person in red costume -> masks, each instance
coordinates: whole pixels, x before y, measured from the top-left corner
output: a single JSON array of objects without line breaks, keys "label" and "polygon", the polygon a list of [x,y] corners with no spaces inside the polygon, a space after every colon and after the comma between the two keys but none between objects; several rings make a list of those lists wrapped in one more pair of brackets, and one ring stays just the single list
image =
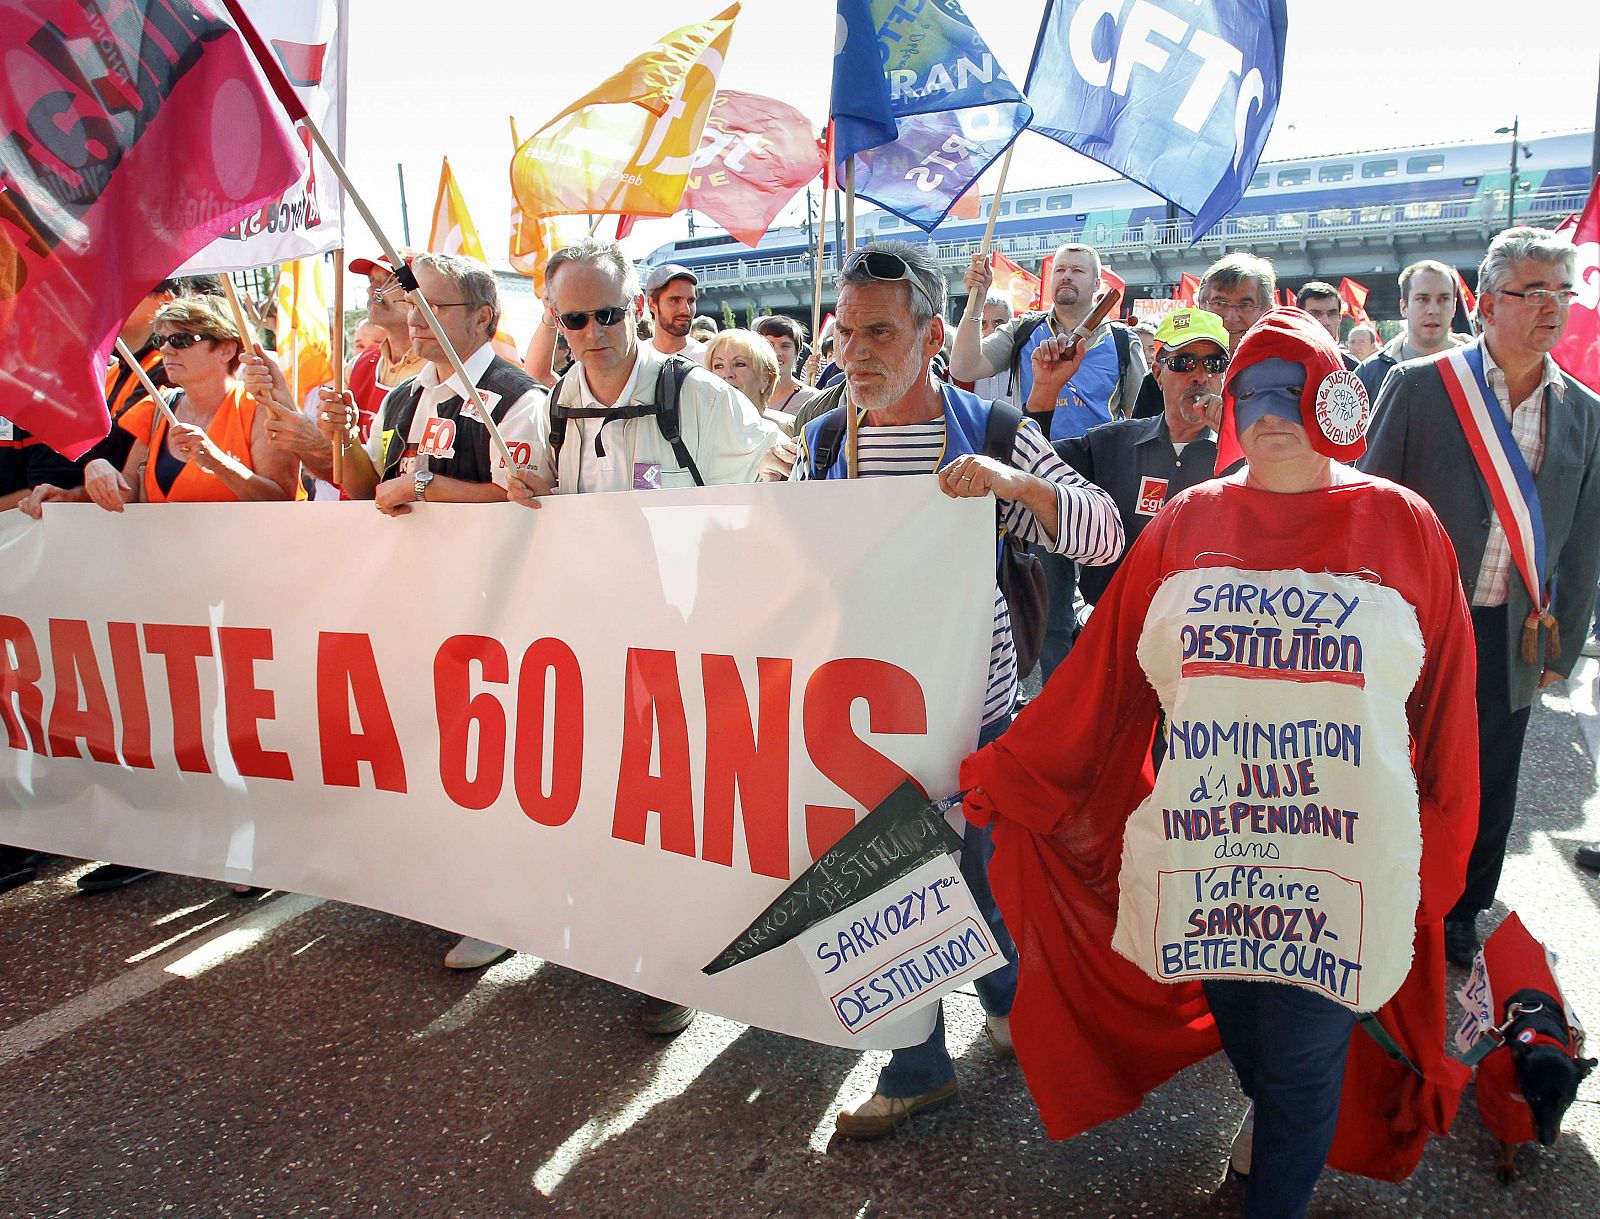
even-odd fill
[{"label": "person in red costume", "polygon": [[[1063,1139],[1130,1112],[1174,1073],[1223,1047],[1253,1104],[1234,1154],[1249,1165],[1247,1215],[1301,1216],[1324,1164],[1385,1180],[1402,1180],[1417,1166],[1429,1133],[1444,1134],[1453,1120],[1468,1071],[1444,1053],[1445,995],[1442,919],[1461,891],[1477,813],[1472,629],[1451,544],[1431,508],[1411,491],[1343,465],[1361,453],[1369,403],[1323,328],[1297,308],[1266,314],[1237,345],[1225,385],[1219,468],[1245,453],[1245,469],[1174,497],[1132,547],[1070,658],[1000,740],[966,759],[961,774],[967,819],[994,828],[993,889],[1022,956],[1012,1027],[1018,1057],[1050,1136]],[[1415,1067],[1392,1060],[1355,1021],[1371,1012]]]}]

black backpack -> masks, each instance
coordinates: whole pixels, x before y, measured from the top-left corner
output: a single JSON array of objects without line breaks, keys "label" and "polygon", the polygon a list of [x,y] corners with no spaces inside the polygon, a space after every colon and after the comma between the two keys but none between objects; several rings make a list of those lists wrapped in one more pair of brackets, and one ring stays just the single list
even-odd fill
[{"label": "black backpack", "polygon": [[562,374],[550,393],[550,424],[549,439],[552,467],[559,472],[559,454],[565,439],[569,419],[599,418],[608,421],[622,420],[654,416],[663,439],[667,442],[681,468],[689,472],[696,486],[705,486],[704,481],[681,435],[679,404],[682,386],[694,364],[680,355],[671,355],[664,358],[658,377],[654,403],[629,405],[611,408],[569,407],[559,404],[562,387],[570,372]]},{"label": "black backpack", "polygon": [[[997,524],[1003,509],[996,503],[997,525],[1002,549],[997,569],[997,581],[1008,606],[1019,679],[1032,671],[1042,650],[1049,614],[1049,595],[1043,564],[1021,541]],[[1004,402],[993,402],[986,426],[983,454],[1008,466],[1012,464],[1016,435],[1027,417],[1021,409]],[[810,454],[812,474],[823,474],[835,464],[847,428],[846,405],[841,404],[822,416]]]}]

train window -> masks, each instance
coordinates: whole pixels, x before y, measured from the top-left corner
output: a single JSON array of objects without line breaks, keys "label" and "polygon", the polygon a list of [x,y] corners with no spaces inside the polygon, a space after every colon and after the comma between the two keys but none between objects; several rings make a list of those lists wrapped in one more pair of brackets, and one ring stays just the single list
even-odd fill
[{"label": "train window", "polygon": [[1320,166],[1317,179],[1321,182],[1342,182],[1352,179],[1354,172],[1354,166],[1350,163],[1333,165]]},{"label": "train window", "polygon": [[1019,199],[1016,204],[1016,210],[1017,214],[1031,214],[1039,211],[1041,207],[1041,200],[1036,198],[1029,198]]},{"label": "train window", "polygon": [[1311,171],[1309,167],[1278,171],[1277,184],[1280,188],[1297,186],[1305,184],[1310,181]]},{"label": "train window", "polygon": [[1250,190],[1258,190],[1266,188],[1269,184],[1270,178],[1270,173],[1266,171],[1262,171],[1255,174],[1252,178],[1247,189]]},{"label": "train window", "polygon": [[1364,162],[1362,166],[1362,177],[1366,179],[1381,178],[1396,176],[1399,172],[1397,159],[1391,158],[1382,160]]},{"label": "train window", "polygon": [[1444,165],[1444,158],[1440,155],[1427,155],[1423,156],[1415,156],[1408,158],[1406,168],[1407,174],[1424,174],[1441,172]]},{"label": "train window", "polygon": [[878,221],[877,227],[880,231],[885,230],[889,230],[897,227],[899,223],[899,218],[892,214],[886,213],[881,215]]},{"label": "train window", "polygon": [[1047,197],[1045,204],[1047,210],[1069,210],[1072,203],[1072,194],[1066,194],[1057,194]]}]

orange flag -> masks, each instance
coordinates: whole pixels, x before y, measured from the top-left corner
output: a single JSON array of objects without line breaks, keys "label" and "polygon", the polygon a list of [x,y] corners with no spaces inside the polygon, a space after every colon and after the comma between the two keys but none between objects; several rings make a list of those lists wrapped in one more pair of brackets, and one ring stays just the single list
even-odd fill
[{"label": "orange flag", "polygon": [[332,382],[330,310],[328,285],[322,272],[324,258],[318,256],[281,265],[276,290],[277,319],[275,328],[278,359],[284,370],[296,405],[301,407],[313,390]]},{"label": "orange flag", "polygon": [[[542,298],[544,287],[544,268],[551,254],[564,244],[553,221],[547,217],[526,217],[514,194],[511,211],[511,228],[508,258],[512,269],[518,273],[532,278],[536,295]],[[514,150],[513,165],[515,161],[515,151],[521,144],[514,117],[510,121]]]},{"label": "orange flag", "polygon": [[997,250],[991,250],[991,264],[993,271],[991,292],[1010,301],[1015,313],[1021,313],[1033,308],[1041,289],[1041,281]]},{"label": "orange flag", "polygon": [[710,20],[673,31],[564,110],[518,147],[511,164],[512,190],[524,222],[555,214],[625,213],[640,216],[667,216],[678,208],[713,98],[739,8],[737,3]]},{"label": "orange flag", "polygon": [[[475,226],[468,212],[464,197],[446,158],[442,162],[441,173],[427,248],[429,252],[455,254],[488,264],[488,260]],[[508,359],[520,360],[514,338],[501,328],[495,334],[492,341],[497,352]]]},{"label": "orange flag", "polygon": [[971,187],[958,198],[948,214],[947,219],[957,219],[974,220],[978,219],[981,213],[981,207],[978,184],[976,180]]}]

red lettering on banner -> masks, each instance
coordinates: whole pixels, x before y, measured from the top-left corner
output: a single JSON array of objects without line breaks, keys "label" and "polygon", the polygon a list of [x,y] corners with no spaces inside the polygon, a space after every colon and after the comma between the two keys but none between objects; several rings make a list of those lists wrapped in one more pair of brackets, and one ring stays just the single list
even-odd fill
[{"label": "red lettering on banner", "polygon": [[[580,795],[583,775],[584,709],[582,673],[576,655],[567,643],[551,637],[535,641],[524,653],[519,673],[514,760],[514,785],[519,803],[530,820],[552,827],[563,826],[574,815]],[[543,783],[547,724],[550,728],[551,786],[547,795]],[[553,693],[547,698],[547,690],[553,675]],[[549,713],[552,698],[555,714]]]},{"label": "red lettering on banner", "polygon": [[[489,636],[459,635],[446,640],[435,655],[433,673],[440,746],[439,763],[441,783],[450,799],[460,807],[477,810],[489,807],[498,799],[503,784],[507,743],[507,720],[503,704],[492,694],[486,691],[471,695],[471,665],[478,664],[485,682],[504,684],[509,681],[509,662],[503,643]],[[477,755],[473,775],[468,777],[468,749],[472,724],[477,723]]]},{"label": "red lettering on banner", "polygon": [[[317,681],[318,726],[323,784],[331,786],[360,787],[360,763],[365,762],[371,766],[373,785],[380,790],[406,793],[407,785],[403,755],[382,686],[369,635],[323,631],[318,638]],[[352,725],[352,713],[361,726],[359,731]]]},{"label": "red lettering on banner", "polygon": [[126,766],[153,770],[150,721],[143,667],[143,653],[140,647],[137,624],[111,621],[108,625],[113,675],[116,687],[122,727],[121,758]]},{"label": "red lettering on banner", "polygon": [[[687,724],[675,652],[650,649],[629,648],[626,661],[623,736],[612,832],[613,838],[644,844],[649,813],[660,814],[660,848],[690,857],[695,855],[695,831]],[[660,774],[649,771],[653,748],[659,733]]]},{"label": "red lettering on banner", "polygon": [[54,683],[54,692],[49,721],[49,740],[51,755],[58,757],[81,757],[77,742],[81,738],[86,743],[90,756],[96,761],[114,764],[118,761],[115,745],[115,730],[109,700],[86,620],[50,619],[49,624],[50,646]]},{"label": "red lettering on banner", "polygon": [[706,727],[705,791],[702,859],[732,867],[735,793],[739,802],[750,865],[755,873],[789,880],[789,746],[793,660],[762,657],[757,660],[759,729],[754,728],[745,687],[733,656],[702,655]]},{"label": "red lettering on banner", "polygon": [[5,723],[9,747],[18,750],[29,748],[43,756],[46,752],[43,726],[43,696],[38,684],[42,676],[42,669],[36,644],[27,625],[17,617],[0,616],[0,717]]},{"label": "red lettering on banner", "polygon": [[198,658],[212,654],[211,632],[205,626],[146,624],[144,629],[145,647],[150,654],[164,656],[172,718],[174,752],[180,770],[197,773],[211,773],[204,745],[204,729],[198,673]]},{"label": "red lettering on banner", "polygon": [[[907,776],[905,770],[856,736],[851,723],[851,711],[856,699],[867,700],[869,733],[878,734],[927,734],[926,696],[913,674],[889,662],[867,658],[848,658],[829,661],[814,671],[806,687],[803,714],[804,734],[810,758],[819,771],[865,810],[875,807]],[[808,847],[815,861],[856,823],[856,808],[807,804],[805,808]]]},{"label": "red lettering on banner", "polygon": [[265,750],[260,742],[259,723],[275,719],[275,697],[272,689],[257,686],[254,669],[256,661],[271,661],[273,654],[272,633],[267,628],[219,627],[218,634],[224,693],[224,704],[229,744],[235,766],[241,777],[293,780],[290,758],[286,752]]}]

